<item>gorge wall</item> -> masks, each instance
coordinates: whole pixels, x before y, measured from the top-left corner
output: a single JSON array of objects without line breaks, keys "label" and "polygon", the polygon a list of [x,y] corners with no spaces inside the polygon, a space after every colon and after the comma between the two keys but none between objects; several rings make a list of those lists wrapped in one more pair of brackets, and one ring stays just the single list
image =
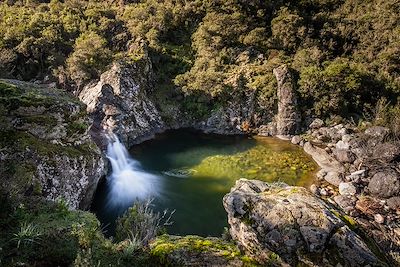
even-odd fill
[{"label": "gorge wall", "polygon": [[12,195],[22,195],[27,196],[31,195],[42,196],[50,200],[64,200],[72,208],[88,208],[100,178],[105,174],[104,161],[100,150],[92,140],[88,132],[90,126],[90,122],[86,114],[84,105],[71,96],[57,89],[11,80],[1,80],[0,85],[0,134],[1,138],[0,165],[0,174],[2,187]]}]

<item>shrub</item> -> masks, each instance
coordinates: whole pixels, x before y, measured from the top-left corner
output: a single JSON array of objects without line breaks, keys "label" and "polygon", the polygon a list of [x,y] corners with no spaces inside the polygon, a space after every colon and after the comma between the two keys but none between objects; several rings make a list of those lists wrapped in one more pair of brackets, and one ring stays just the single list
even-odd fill
[{"label": "shrub", "polygon": [[396,137],[400,137],[400,105],[398,102],[396,105],[392,105],[388,102],[386,98],[381,98],[377,103],[374,112],[374,116],[373,121],[375,125],[378,125],[388,127],[391,131],[392,135]]},{"label": "shrub", "polygon": [[162,231],[164,227],[172,224],[171,219],[174,212],[169,213],[165,210],[162,214],[153,211],[151,207],[152,200],[147,200],[149,201],[135,203],[133,207],[129,208],[124,215],[117,220],[116,235],[117,240],[121,241],[127,238],[131,240],[131,243],[139,248],[142,247],[147,246],[152,239]]},{"label": "shrub", "polygon": [[81,34],[75,43],[74,52],[68,57],[67,62],[68,72],[72,80],[76,82],[79,88],[84,82],[88,81],[97,77],[105,70],[107,66],[111,61],[111,54],[110,50],[106,47],[107,41],[96,33],[91,31]]},{"label": "shrub", "polygon": [[375,80],[372,74],[355,64],[350,63],[348,60],[340,59],[335,59],[337,60],[324,62],[323,67],[311,66],[306,68],[300,73],[299,88],[301,96],[309,105],[305,108],[310,108],[317,116],[327,117],[331,115],[341,115],[346,118],[353,113],[362,114],[363,112],[370,113],[379,97],[385,95],[385,87],[381,85],[379,81]]}]

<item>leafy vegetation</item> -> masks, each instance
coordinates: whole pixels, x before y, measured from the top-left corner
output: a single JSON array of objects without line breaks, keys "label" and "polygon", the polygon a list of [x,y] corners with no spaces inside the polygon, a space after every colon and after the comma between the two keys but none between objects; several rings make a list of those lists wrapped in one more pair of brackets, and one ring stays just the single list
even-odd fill
[{"label": "leafy vegetation", "polygon": [[78,1],[34,1],[10,0],[0,3],[0,76],[24,79],[43,79],[46,75],[68,88],[80,88],[89,81],[97,77],[115,59],[137,60],[142,57],[144,52],[139,44],[144,42],[148,45],[155,72],[157,85],[156,96],[161,99],[185,95],[182,105],[196,117],[201,117],[219,105],[225,105],[232,100],[256,96],[256,109],[261,113],[264,120],[270,119],[275,103],[276,83],[271,70],[281,63],[288,63],[298,74],[298,85],[304,115],[316,114],[326,118],[332,115],[358,118],[361,114],[372,115],[378,99],[384,99],[392,106],[397,103],[400,91],[400,3],[396,0],[382,1],[341,0],[267,1],[220,0],[204,1],[199,0],[181,1],[170,0],[110,1],[82,0]]},{"label": "leafy vegetation", "polygon": [[129,240],[131,248],[137,247],[137,249],[148,246],[149,242],[162,232],[165,226],[172,224],[171,219],[173,212],[169,213],[165,211],[161,214],[153,211],[151,205],[151,200],[135,203],[132,207],[127,210],[124,215],[117,220],[116,239],[121,241],[127,239]]}]

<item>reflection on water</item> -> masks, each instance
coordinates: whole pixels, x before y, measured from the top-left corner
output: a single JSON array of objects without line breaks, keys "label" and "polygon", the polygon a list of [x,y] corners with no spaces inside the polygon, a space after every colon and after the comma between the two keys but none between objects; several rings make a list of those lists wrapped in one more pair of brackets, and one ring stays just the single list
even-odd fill
[{"label": "reflection on water", "polygon": [[[162,187],[154,202],[156,209],[161,210],[165,209],[176,210],[173,219],[174,223],[167,231],[172,234],[195,234],[205,236],[212,235],[216,236],[220,235],[227,224],[227,217],[222,205],[222,198],[230,189],[238,178],[258,179],[268,181],[282,181],[292,185],[306,185],[312,176],[313,171],[316,167],[309,157],[304,154],[301,148],[292,145],[286,142],[272,138],[252,138],[241,136],[230,136],[208,135],[189,130],[175,130],[159,135],[154,139],[133,147],[130,151],[131,156],[140,163],[143,171],[149,174],[161,177]],[[103,223],[112,223],[118,214],[106,210],[103,202],[105,192],[107,192],[107,184],[103,184],[96,194],[94,205],[95,211]]]}]

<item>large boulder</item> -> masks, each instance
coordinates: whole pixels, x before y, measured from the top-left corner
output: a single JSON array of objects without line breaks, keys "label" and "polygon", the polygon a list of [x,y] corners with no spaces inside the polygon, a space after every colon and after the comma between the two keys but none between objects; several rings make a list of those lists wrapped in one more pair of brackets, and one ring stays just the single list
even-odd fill
[{"label": "large boulder", "polygon": [[305,152],[312,156],[312,157],[317,163],[321,168],[327,172],[336,172],[343,173],[345,169],[343,165],[325,150],[319,147],[313,145],[309,142],[306,142],[303,147]]},{"label": "large boulder", "polygon": [[292,266],[297,266],[302,263],[313,264],[317,266],[359,266],[387,266],[372,251],[359,235],[352,231],[340,217],[329,206],[302,187],[293,187],[282,184],[276,185],[254,180],[240,179],[225,197],[223,202],[228,215],[231,236],[248,254],[252,256],[262,264],[268,264],[272,252],[276,253],[286,262]]},{"label": "large boulder", "polygon": [[79,94],[79,99],[87,105],[87,109],[94,121],[93,126],[94,132],[103,133],[113,133],[118,135],[121,140],[129,145],[137,143],[150,138],[156,133],[164,130],[165,126],[160,114],[153,103],[149,98],[147,92],[151,90],[153,86],[152,81],[152,66],[150,61],[146,55],[140,60],[131,64],[120,62],[114,63],[110,69],[102,74],[99,81],[87,85]]},{"label": "large boulder", "polygon": [[296,134],[298,130],[299,126],[300,118],[299,113],[297,109],[298,107],[296,93],[296,83],[292,74],[290,70],[287,65],[283,65],[279,67],[274,69],[273,72],[275,76],[278,83],[277,93],[278,101],[277,126],[277,136],[290,136]]},{"label": "large boulder", "polygon": [[104,162],[99,149],[93,141],[88,133],[90,122],[85,110],[85,106],[73,97],[55,88],[49,88],[28,83],[7,80],[9,81],[0,81],[0,186],[11,195],[42,196],[50,200],[64,199],[71,208],[88,208],[99,180],[104,174]]}]

